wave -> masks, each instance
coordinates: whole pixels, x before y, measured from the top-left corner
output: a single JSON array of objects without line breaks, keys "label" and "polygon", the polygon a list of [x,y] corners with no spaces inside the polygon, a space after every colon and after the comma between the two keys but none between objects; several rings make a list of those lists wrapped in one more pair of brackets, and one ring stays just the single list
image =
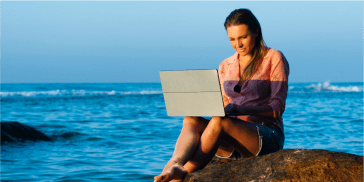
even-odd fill
[{"label": "wave", "polygon": [[148,90],[142,91],[114,91],[116,90],[108,91],[95,91],[75,90],[68,91],[66,90],[51,90],[47,91],[31,91],[11,92],[0,92],[0,97],[13,97],[20,96],[27,97],[48,96],[77,96],[106,95],[140,95],[157,94],[161,94],[164,92],[160,91],[146,91]]},{"label": "wave", "polygon": [[289,92],[331,92],[363,92],[363,85],[354,85],[354,86],[346,84],[345,86],[331,85],[330,82],[326,81],[328,82],[306,85],[301,85],[289,86]]},{"label": "wave", "polygon": [[[97,95],[104,96],[111,95],[109,96],[118,95],[145,95],[160,94],[164,94],[160,89],[156,88],[156,90],[152,89],[148,89],[142,90],[137,91],[138,89],[126,91],[117,91],[113,90],[107,91],[97,91],[78,89],[63,89],[40,91],[10,91],[0,92],[0,97],[4,98],[9,97],[54,97],[71,96],[69,97],[76,96],[93,96]],[[363,83],[337,83],[331,84],[327,81],[322,83],[290,83],[288,92],[295,93],[302,93],[323,92],[363,92]]]}]

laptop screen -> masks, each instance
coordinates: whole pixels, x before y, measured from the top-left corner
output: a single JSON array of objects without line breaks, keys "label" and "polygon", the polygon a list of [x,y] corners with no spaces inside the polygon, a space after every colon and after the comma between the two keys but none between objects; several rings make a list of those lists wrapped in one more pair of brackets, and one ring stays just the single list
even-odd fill
[{"label": "laptop screen", "polygon": [[172,71],[160,71],[160,76],[163,92],[165,102],[168,116],[225,116],[225,115],[220,85],[218,77],[218,73],[216,69],[210,70],[194,70]]}]

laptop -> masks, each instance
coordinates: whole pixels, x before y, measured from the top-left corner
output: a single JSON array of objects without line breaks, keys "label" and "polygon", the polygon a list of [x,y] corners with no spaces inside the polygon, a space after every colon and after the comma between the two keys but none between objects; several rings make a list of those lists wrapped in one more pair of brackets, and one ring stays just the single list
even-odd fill
[{"label": "laptop", "polygon": [[193,70],[171,71],[160,71],[160,76],[164,98],[168,116],[220,116],[222,117],[228,115],[246,115],[243,113],[225,113],[224,108],[218,73],[216,69],[209,70]]}]

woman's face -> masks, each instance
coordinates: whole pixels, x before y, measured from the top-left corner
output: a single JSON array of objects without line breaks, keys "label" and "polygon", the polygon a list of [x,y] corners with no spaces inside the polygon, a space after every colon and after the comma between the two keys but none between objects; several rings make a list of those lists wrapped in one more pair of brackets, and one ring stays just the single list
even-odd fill
[{"label": "woman's face", "polygon": [[248,57],[246,56],[251,57],[253,52],[252,52],[255,45],[255,40],[257,36],[257,34],[252,32],[248,30],[248,26],[244,24],[239,24],[241,25],[234,25],[227,27],[227,33],[230,40],[230,42],[233,48],[239,53],[239,57],[241,58]]}]

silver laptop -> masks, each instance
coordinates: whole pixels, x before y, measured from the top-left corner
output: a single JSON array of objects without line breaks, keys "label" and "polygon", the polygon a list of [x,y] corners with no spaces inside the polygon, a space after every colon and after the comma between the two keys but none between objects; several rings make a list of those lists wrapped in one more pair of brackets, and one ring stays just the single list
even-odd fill
[{"label": "silver laptop", "polygon": [[[224,109],[223,101],[220,86],[217,69],[211,70],[195,70],[173,71],[160,71],[160,76],[167,113],[168,116],[226,116]],[[245,115],[242,113],[229,113],[226,115]]]}]

